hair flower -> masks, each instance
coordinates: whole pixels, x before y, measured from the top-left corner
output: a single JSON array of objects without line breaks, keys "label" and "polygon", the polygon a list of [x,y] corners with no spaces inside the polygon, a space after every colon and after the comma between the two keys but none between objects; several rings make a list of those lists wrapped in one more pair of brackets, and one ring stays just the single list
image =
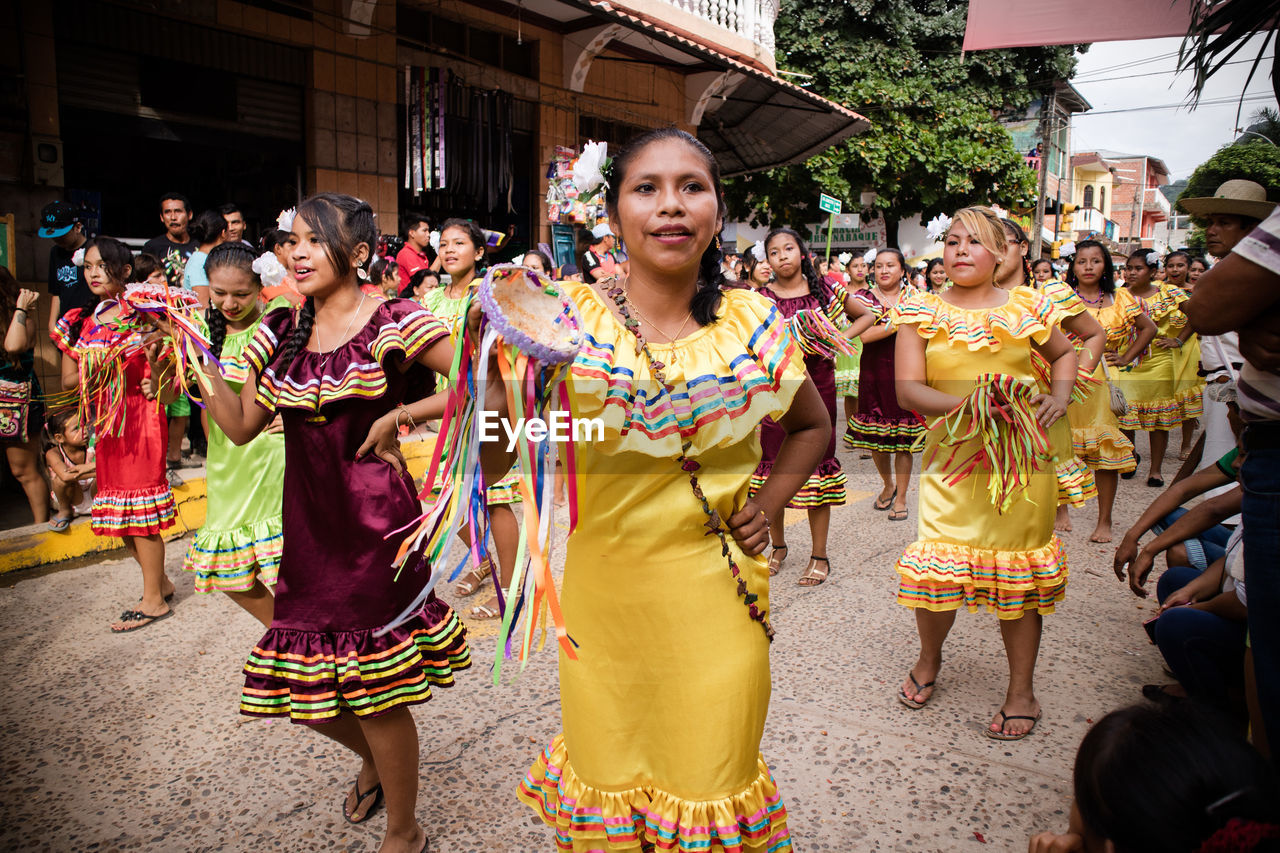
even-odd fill
[{"label": "hair flower", "polygon": [[437,230],[432,230],[429,234],[429,244],[433,250],[438,253],[440,241],[440,232]]},{"label": "hair flower", "polygon": [[1059,248],[1059,254],[1062,256],[1074,255],[1076,251],[1076,245],[1074,241],[1065,241]]},{"label": "hair flower", "polygon": [[608,186],[605,173],[611,162],[607,154],[607,142],[588,141],[572,167],[572,180],[579,193],[579,201],[586,201]]},{"label": "hair flower", "polygon": [[946,234],[952,223],[952,219],[948,216],[944,214],[938,214],[927,224],[927,235],[932,241],[937,242]]},{"label": "hair flower", "polygon": [[864,253],[863,260],[868,264],[873,264],[877,255],[877,250],[873,248]]},{"label": "hair flower", "polygon": [[1008,211],[996,204],[992,204],[990,207],[997,217],[1002,220],[1007,220],[1009,217]]},{"label": "hair flower", "polygon": [[761,240],[757,240],[750,248],[751,253],[757,262],[763,262],[766,257],[764,242]]},{"label": "hair flower", "polygon": [[292,230],[294,219],[296,215],[296,208],[291,207],[280,212],[277,218],[277,228],[282,231],[289,232]]},{"label": "hair flower", "polygon": [[1160,261],[1160,257],[1158,253],[1150,250],[1145,256],[1146,262],[1149,266],[1159,266]]},{"label": "hair flower", "polygon": [[852,259],[852,254],[848,252],[841,252],[837,257],[837,261],[842,267],[848,265]]},{"label": "hair flower", "polygon": [[83,267],[85,262],[85,255],[86,251],[84,247],[81,247],[74,252],[71,259],[73,264],[77,267]]},{"label": "hair flower", "polygon": [[252,270],[258,275],[264,287],[276,287],[287,277],[287,270],[272,251],[268,251],[261,254],[252,264]]}]

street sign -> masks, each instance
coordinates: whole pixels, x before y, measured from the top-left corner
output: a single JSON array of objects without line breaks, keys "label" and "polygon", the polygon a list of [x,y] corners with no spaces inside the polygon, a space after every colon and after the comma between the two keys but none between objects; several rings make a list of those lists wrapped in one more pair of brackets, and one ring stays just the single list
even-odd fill
[{"label": "street sign", "polygon": [[842,209],[842,203],[839,199],[821,192],[819,202],[819,210],[835,215],[841,213]]}]

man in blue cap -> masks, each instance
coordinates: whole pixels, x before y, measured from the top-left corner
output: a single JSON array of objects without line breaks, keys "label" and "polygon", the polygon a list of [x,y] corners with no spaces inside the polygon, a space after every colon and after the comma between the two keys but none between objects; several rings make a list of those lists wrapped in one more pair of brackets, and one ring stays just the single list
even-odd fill
[{"label": "man in blue cap", "polygon": [[72,309],[86,307],[95,300],[85,280],[82,268],[74,264],[73,255],[87,242],[79,206],[56,200],[42,210],[38,235],[53,241],[50,253],[48,288],[52,301],[48,326],[51,333],[62,316]]}]

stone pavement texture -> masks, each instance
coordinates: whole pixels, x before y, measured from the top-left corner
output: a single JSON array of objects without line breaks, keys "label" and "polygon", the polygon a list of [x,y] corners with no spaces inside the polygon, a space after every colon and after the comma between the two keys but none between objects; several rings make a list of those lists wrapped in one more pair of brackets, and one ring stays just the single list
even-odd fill
[{"label": "stone pavement texture", "polygon": [[[1016,744],[991,741],[981,733],[1002,702],[1007,671],[995,615],[962,613],[948,642],[936,695],[924,711],[907,711],[893,696],[918,652],[912,612],[894,603],[894,560],[915,534],[916,488],[910,491],[911,522],[893,523],[870,506],[880,484],[870,461],[842,450],[851,501],[832,514],[831,579],[815,589],[795,585],[810,548],[803,513],[788,513],[791,558],[774,583],[773,697],[763,747],[785,798],[796,851],[881,851],[1024,850],[1032,832],[1065,826],[1074,752],[1090,723],[1118,707],[1138,701],[1140,684],[1167,680],[1158,654],[1139,627],[1155,606],[1135,599],[1111,572],[1112,547],[1087,543],[1096,509],[1074,510],[1076,531],[1065,535],[1072,573],[1067,598],[1046,624],[1036,682],[1045,717],[1033,736]],[[0,710],[0,851],[373,851],[386,824],[383,814],[356,828],[343,822],[340,803],[358,767],[351,754],[300,726],[237,715],[240,668],[261,631],[254,621],[221,595],[197,596],[180,566],[187,538],[169,545],[166,562],[178,588],[175,616],[137,633],[113,637],[107,626],[133,599],[139,584],[137,567],[123,556],[50,570],[13,572],[0,579],[1,663],[7,682]],[[495,644],[494,622],[469,622],[475,667],[414,712],[422,741],[419,815],[436,851],[553,851],[552,835],[515,797],[515,786],[537,753],[560,728],[554,648],[538,653],[516,683],[493,687],[489,671]],[[1145,487],[1144,475],[1122,484],[1116,510],[1118,536],[1159,491]],[[444,596],[464,611],[450,588]],[[567,517],[558,517],[561,544]]]}]

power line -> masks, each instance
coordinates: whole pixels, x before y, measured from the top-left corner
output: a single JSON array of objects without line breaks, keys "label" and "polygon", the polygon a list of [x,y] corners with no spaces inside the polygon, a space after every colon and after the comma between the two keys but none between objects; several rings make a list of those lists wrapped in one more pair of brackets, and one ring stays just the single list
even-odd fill
[{"label": "power line", "polygon": [[[1188,105],[1184,102],[1159,105],[1147,105],[1106,110],[1093,110],[1075,115],[1073,120],[1101,115],[1136,112],[1186,108]],[[1259,93],[1254,95],[1246,96],[1242,99],[1235,97],[1227,97],[1209,100],[1202,100],[1197,107],[1235,104],[1241,101],[1246,102],[1273,100],[1273,96],[1268,93]]]}]

